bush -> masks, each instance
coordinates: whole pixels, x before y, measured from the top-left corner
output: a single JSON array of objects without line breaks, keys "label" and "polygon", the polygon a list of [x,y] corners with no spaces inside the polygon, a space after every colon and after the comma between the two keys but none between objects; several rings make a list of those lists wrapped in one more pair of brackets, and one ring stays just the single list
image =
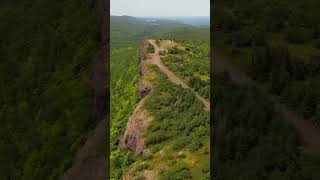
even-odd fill
[{"label": "bush", "polygon": [[178,158],[186,158],[186,155],[181,153],[181,154],[178,155]]},{"label": "bush", "polygon": [[150,169],[151,167],[148,163],[144,162],[136,166],[134,172],[139,172],[146,169]]},{"label": "bush", "polygon": [[178,138],[173,145],[173,149],[176,150],[182,149],[183,148],[188,144],[190,143],[190,138],[188,136],[184,136],[179,138]]},{"label": "bush", "polygon": [[148,45],[147,53],[154,53],[155,51],[155,47],[151,44]]},{"label": "bush", "polygon": [[184,164],[177,164],[176,166],[166,172],[165,172],[161,175],[160,176],[160,180],[183,180],[192,179],[192,176],[190,170],[188,166]]},{"label": "bush", "polygon": [[147,179],[143,176],[139,176],[141,175],[137,176],[133,179],[136,180],[143,180]]},{"label": "bush", "polygon": [[162,131],[156,131],[158,132],[153,133],[148,136],[147,137],[145,141],[145,145],[148,146],[160,143],[168,139],[169,138],[166,134],[166,132]]}]

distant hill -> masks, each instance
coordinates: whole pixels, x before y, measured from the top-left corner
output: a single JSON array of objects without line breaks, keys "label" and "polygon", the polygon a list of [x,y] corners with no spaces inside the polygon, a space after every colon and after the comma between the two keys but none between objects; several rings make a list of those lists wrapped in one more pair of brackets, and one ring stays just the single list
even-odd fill
[{"label": "distant hill", "polygon": [[201,17],[186,17],[180,16],[182,17],[159,17],[155,19],[164,19],[168,20],[177,21],[177,22],[185,24],[200,27],[198,26],[202,26],[209,27],[210,25],[210,18],[209,16],[205,17],[207,16]]},{"label": "distant hill", "polygon": [[191,26],[189,27],[181,28],[177,28],[172,31],[164,33],[159,36],[159,38],[166,39],[172,39],[178,41],[204,41],[209,42],[210,38],[210,31],[209,27],[195,27]]},{"label": "distant hill", "polygon": [[128,16],[111,16],[110,20],[111,26],[111,46],[117,46],[133,44],[133,45],[147,38],[157,36],[163,33],[169,32],[177,28],[189,27],[189,25],[184,24],[177,21],[169,20],[143,18],[139,18]]},{"label": "distant hill", "polygon": [[182,23],[176,20],[169,19],[150,18],[146,17],[142,18],[138,18],[129,16],[111,16],[111,47],[132,46],[136,46],[140,44],[140,42],[148,38],[170,38],[178,40],[208,40],[209,34],[209,27],[197,27]]}]

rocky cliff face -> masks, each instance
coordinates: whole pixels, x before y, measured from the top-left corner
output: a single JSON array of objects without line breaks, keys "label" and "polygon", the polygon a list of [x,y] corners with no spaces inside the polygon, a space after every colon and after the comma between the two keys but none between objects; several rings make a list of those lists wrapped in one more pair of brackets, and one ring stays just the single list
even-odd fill
[{"label": "rocky cliff face", "polygon": [[147,51],[148,46],[148,42],[144,42],[141,46],[140,51],[140,59],[139,63],[140,71],[140,78],[141,76],[139,83],[139,91],[140,99],[144,98],[149,92],[153,89],[151,84],[146,81],[145,76],[147,71],[146,62],[148,58]]},{"label": "rocky cliff face", "polygon": [[148,154],[148,150],[145,148],[144,141],[144,137],[147,132],[147,130],[151,121],[152,121],[152,117],[149,115],[147,111],[142,108],[143,102],[143,101],[137,106],[139,106],[134,112],[130,118],[127,125],[127,128],[123,137],[120,142],[120,147],[125,147],[129,149],[139,155],[144,156]]},{"label": "rocky cliff face", "polygon": [[147,132],[150,123],[153,119],[143,107],[145,101],[147,97],[146,96],[151,92],[153,88],[151,84],[146,80],[147,71],[148,71],[146,63],[148,58],[147,53],[148,42],[144,42],[140,49],[140,60],[139,62],[140,72],[139,89],[140,101],[128,121],[125,133],[120,140],[119,144],[120,148],[127,148],[139,155],[145,156],[149,153],[144,144],[144,137]]}]

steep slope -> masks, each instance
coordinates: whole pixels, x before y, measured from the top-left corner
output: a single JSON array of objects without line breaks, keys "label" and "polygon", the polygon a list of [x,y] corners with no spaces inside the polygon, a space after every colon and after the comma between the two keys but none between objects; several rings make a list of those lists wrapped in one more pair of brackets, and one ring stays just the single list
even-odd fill
[{"label": "steep slope", "polygon": [[[209,115],[208,110],[209,102],[193,91],[180,79],[174,75],[171,71],[161,64],[159,53],[159,48],[163,51],[167,47],[159,47],[155,43],[155,52],[142,56],[142,60],[145,73],[142,79],[146,79],[153,87],[151,92],[141,100],[129,119],[125,133],[120,143],[120,147],[125,146],[140,156],[135,163],[131,165],[127,172],[122,179],[129,179],[143,177],[147,179],[157,179],[172,175],[179,176],[190,179],[197,179],[201,175],[208,178],[209,165]],[[153,47],[155,40],[150,40],[143,43]],[[194,124],[189,127],[185,124],[188,118]],[[175,109],[181,109],[177,112],[168,113],[168,111]],[[191,141],[191,146],[187,146],[187,139]],[[159,44],[166,44],[167,41],[163,40]],[[168,118],[163,119],[164,114],[167,114]],[[172,95],[179,92],[180,91],[179,95]],[[168,172],[168,168],[174,169]],[[174,157],[178,158],[171,162]],[[182,130],[186,131],[179,132],[178,129]],[[167,128],[172,123],[171,128]],[[193,139],[195,135],[198,139]]]}]

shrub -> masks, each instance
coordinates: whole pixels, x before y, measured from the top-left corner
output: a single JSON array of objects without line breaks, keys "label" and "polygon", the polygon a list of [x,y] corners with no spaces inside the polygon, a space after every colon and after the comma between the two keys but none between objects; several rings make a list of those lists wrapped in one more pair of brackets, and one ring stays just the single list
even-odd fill
[{"label": "shrub", "polygon": [[155,51],[155,47],[151,44],[149,44],[147,51],[147,53],[154,53]]},{"label": "shrub", "polygon": [[183,148],[190,142],[190,138],[186,136],[184,136],[182,137],[177,139],[175,143],[173,144],[173,148],[174,150],[178,150]]},{"label": "shrub", "polygon": [[192,176],[190,170],[188,166],[184,164],[177,164],[175,167],[168,171],[164,173],[160,176],[160,180],[183,180],[192,179]]},{"label": "shrub", "polygon": [[148,163],[144,162],[136,166],[135,170],[133,171],[135,172],[139,172],[146,169],[150,169],[151,167]]},{"label": "shrub", "polygon": [[143,180],[147,179],[143,176],[139,175],[140,176],[137,176],[133,179],[136,180]]},{"label": "shrub", "polygon": [[181,154],[178,155],[178,158],[186,158],[186,155],[181,153]]},{"label": "shrub", "polygon": [[161,143],[162,142],[168,139],[169,137],[165,134],[167,133],[163,131],[159,131],[157,132],[156,132],[152,134],[151,134],[148,136],[147,137],[145,141],[145,145],[148,146],[155,144]]}]

